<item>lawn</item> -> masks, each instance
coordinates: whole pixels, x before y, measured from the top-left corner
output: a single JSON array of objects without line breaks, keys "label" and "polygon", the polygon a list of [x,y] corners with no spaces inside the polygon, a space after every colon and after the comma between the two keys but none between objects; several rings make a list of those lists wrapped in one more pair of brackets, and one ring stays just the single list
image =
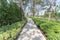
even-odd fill
[{"label": "lawn", "polygon": [[21,21],[14,23],[10,25],[5,26],[1,26],[0,29],[0,40],[14,40],[19,32],[20,32],[22,27],[23,27],[24,23],[25,22],[19,22]]},{"label": "lawn", "polygon": [[38,27],[39,28],[42,30],[45,35],[47,39],[48,40],[60,40],[60,22],[56,21],[50,21],[40,18],[32,18]]}]

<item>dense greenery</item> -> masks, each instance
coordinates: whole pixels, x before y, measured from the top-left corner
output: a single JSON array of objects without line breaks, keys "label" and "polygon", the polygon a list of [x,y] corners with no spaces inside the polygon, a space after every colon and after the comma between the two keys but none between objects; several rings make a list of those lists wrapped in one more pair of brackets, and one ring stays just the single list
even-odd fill
[{"label": "dense greenery", "polygon": [[23,26],[25,22],[19,22],[21,21],[14,23],[11,25],[4,26],[0,27],[0,40],[14,40],[18,34],[21,30],[21,29]]},{"label": "dense greenery", "polygon": [[18,7],[16,3],[10,0],[9,1],[9,2],[6,0],[0,0],[0,26],[4,25],[11,24],[15,22],[20,21],[22,20],[21,15],[21,10],[23,15],[24,15],[24,14],[23,10]]},{"label": "dense greenery", "polygon": [[45,20],[41,18],[32,18],[38,27],[41,28],[41,29],[46,36],[47,38],[47,40],[60,40],[60,22],[55,21],[51,21]]},{"label": "dense greenery", "polygon": [[[19,7],[15,2],[12,1],[14,0],[7,0],[9,1],[5,0],[0,0],[0,40],[14,40],[18,34],[21,30],[23,25],[24,25],[26,20],[25,21],[24,11],[21,9]],[[22,21],[22,16],[23,16],[24,21]],[[24,14],[22,15],[20,14]]]}]

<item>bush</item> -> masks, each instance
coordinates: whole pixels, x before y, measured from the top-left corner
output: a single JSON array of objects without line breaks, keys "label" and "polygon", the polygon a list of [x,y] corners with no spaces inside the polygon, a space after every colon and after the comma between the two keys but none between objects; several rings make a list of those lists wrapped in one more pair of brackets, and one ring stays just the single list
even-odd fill
[{"label": "bush", "polygon": [[[0,0],[0,5],[1,3],[0,8],[0,26],[4,25],[11,24],[15,22],[20,21],[22,20],[21,15],[21,13],[24,15],[24,14],[23,10],[19,8],[15,2],[11,1],[10,2],[9,4],[7,1],[8,0]],[[22,17],[24,18],[26,17]],[[22,12],[21,12],[21,11],[22,11]]]},{"label": "bush", "polygon": [[0,40],[14,40],[18,34],[21,30],[21,29],[25,23],[26,22],[19,22],[21,21],[14,23],[10,25],[0,27]]},{"label": "bush", "polygon": [[48,21],[44,19],[37,18],[33,18],[34,22],[37,24],[40,29],[42,29],[43,33],[46,35],[47,39],[48,40],[60,40],[60,22],[54,21]]}]

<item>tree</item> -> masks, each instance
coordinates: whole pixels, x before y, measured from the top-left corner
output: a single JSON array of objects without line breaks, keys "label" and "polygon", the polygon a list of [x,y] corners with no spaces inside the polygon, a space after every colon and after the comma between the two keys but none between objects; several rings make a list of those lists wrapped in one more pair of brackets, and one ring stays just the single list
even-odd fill
[{"label": "tree", "polygon": [[[27,1],[27,0],[24,1],[24,0],[15,0],[16,2],[19,2],[17,4],[19,4],[19,7],[20,7],[20,15],[21,15],[21,20],[24,20],[25,19],[25,12],[24,12],[24,8],[26,7],[24,5],[26,5],[26,2],[25,1]],[[24,2],[25,2],[25,3]]]},{"label": "tree", "polygon": [[[24,16],[23,12],[24,13],[22,9],[19,9],[19,7],[13,0],[9,1],[9,2],[8,4],[7,0],[0,0],[0,26],[9,24],[9,25],[15,22],[20,21],[22,20],[21,15],[22,13],[23,15]],[[24,17],[22,18],[24,19]],[[20,12],[21,12],[21,13],[20,14]]]},{"label": "tree", "polygon": [[56,5],[56,0],[46,0],[45,2],[45,6],[49,6],[49,8],[47,10],[49,17],[48,15],[48,20],[51,20],[52,14],[54,14],[53,11],[56,12],[56,9],[55,11],[56,7],[55,9],[52,8],[57,6]]},{"label": "tree", "polygon": [[31,0],[32,4],[31,8],[30,8],[32,12],[33,16],[35,16],[35,0]]}]

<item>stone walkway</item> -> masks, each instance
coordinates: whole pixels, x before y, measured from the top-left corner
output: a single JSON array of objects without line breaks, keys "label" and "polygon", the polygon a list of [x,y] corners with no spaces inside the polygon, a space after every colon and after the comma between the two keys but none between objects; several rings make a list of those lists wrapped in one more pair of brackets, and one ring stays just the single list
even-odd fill
[{"label": "stone walkway", "polygon": [[46,40],[46,38],[44,36],[34,23],[32,19],[28,18],[28,22],[27,23],[20,34],[20,35],[17,40]]}]

